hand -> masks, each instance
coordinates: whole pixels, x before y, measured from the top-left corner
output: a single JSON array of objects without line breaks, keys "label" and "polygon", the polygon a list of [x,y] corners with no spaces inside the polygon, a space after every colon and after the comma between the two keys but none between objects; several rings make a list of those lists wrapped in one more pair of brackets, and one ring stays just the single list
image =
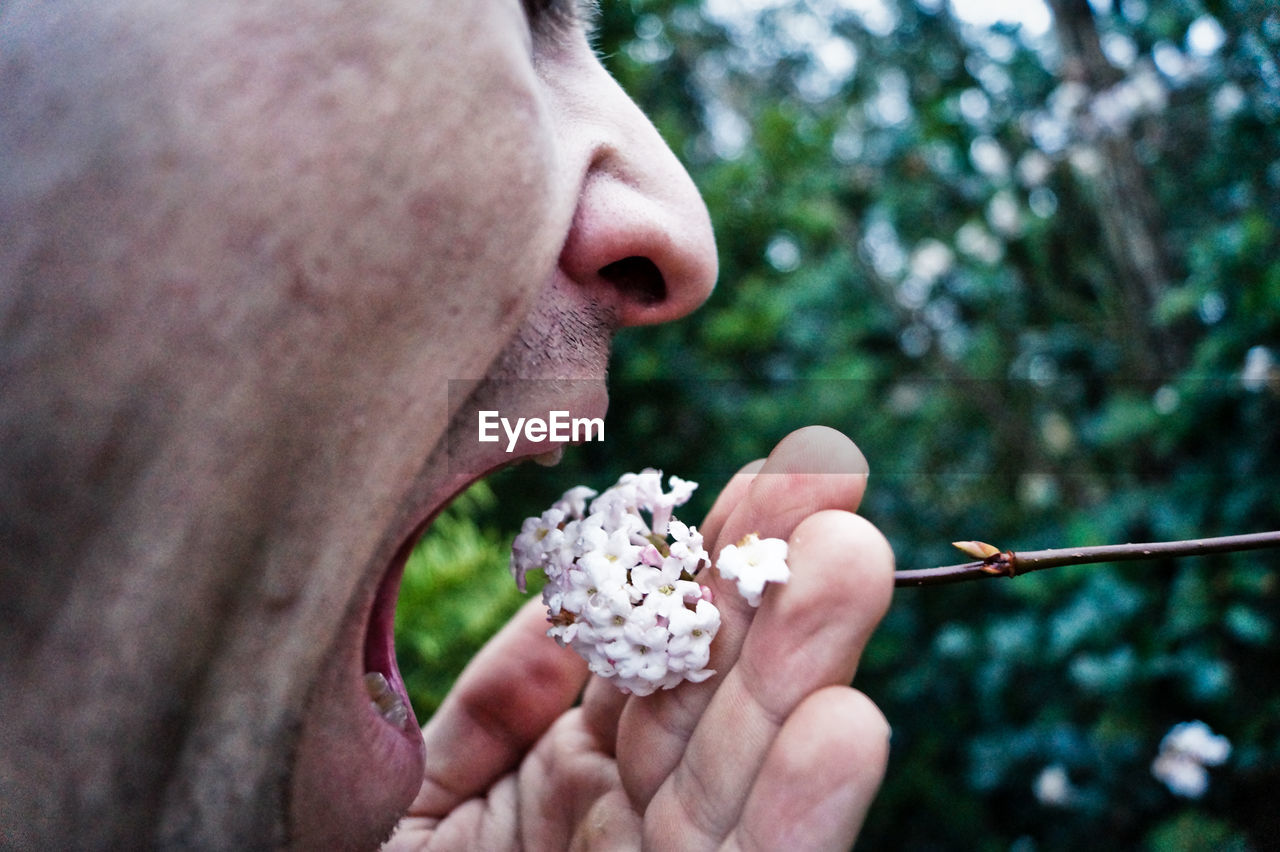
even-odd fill
[{"label": "hand", "polygon": [[689,849],[738,848],[849,849],[880,783],[888,754],[888,724],[867,697],[848,687],[865,643],[889,604],[894,560],[887,542],[869,523],[854,514],[865,487],[867,465],[852,442],[831,430],[813,426],[789,435],[766,460],[750,465],[731,480],[700,528],[711,556],[751,532],[790,540],[791,582],[768,588],[758,611],[747,606],[730,583],[707,576],[723,619],[712,649],[713,678],[641,698],[623,695],[607,682],[588,678],[584,661],[545,636],[545,607],[532,600],[475,658],[425,729],[426,767],[423,787],[387,849]]}]

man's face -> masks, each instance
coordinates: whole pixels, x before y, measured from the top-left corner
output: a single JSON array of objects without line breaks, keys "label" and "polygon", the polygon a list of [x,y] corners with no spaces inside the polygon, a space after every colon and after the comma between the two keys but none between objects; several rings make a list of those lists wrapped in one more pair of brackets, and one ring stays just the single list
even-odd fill
[{"label": "man's face", "polygon": [[[390,139],[388,157],[403,158],[403,175],[427,172],[429,180],[415,225],[434,243],[408,272],[426,276],[416,322],[384,362],[405,377],[400,392],[433,404],[410,409],[429,418],[432,434],[444,424],[437,412],[452,411],[447,434],[436,438],[424,459],[422,416],[408,416],[393,427],[401,432],[391,522],[354,590],[354,598],[308,697],[289,800],[294,838],[327,842],[355,828],[375,838],[386,830],[418,790],[421,746],[413,716],[401,725],[397,700],[408,703],[394,660],[391,626],[396,581],[408,546],[423,523],[470,481],[513,459],[545,451],[547,445],[480,445],[472,411],[483,407],[514,416],[567,408],[576,416],[604,416],[604,383],[611,335],[621,325],[664,321],[685,314],[705,298],[715,279],[714,247],[705,210],[687,176],[641,114],[602,69],[588,44],[576,0],[486,0],[460,12],[455,4],[438,4],[418,27],[404,26],[402,52],[417,68],[389,85],[392,92],[437,87],[437,103],[418,130],[422,143]],[[372,706],[364,679],[372,672],[384,676],[394,697],[383,697],[381,714]],[[378,119],[362,99],[349,104],[376,135]],[[447,37],[431,38],[443,19],[454,19]],[[398,73],[391,61],[381,62],[382,74]],[[387,309],[402,312],[402,291]],[[386,378],[359,367],[372,383]]]},{"label": "man's face", "polygon": [[[29,660],[32,688],[76,697],[76,727],[47,724],[84,758],[48,785],[81,785],[113,820],[112,777],[168,777],[142,821],[173,841],[287,814],[271,831],[328,848],[377,844],[414,796],[421,780],[421,741],[395,665],[391,629],[399,571],[415,537],[451,497],[479,476],[547,445],[461,442],[475,430],[474,409],[601,416],[610,337],[618,326],[665,321],[687,313],[708,295],[716,274],[710,222],[687,174],[594,58],[573,0],[510,0],[181,4],[105,0],[86,9],[17,0],[6,9],[7,97],[36,119],[29,135],[5,137],[11,163],[0,201],[25,215],[0,222],[19,274],[9,306],[31,370],[13,368],[9,397],[22,416],[0,424],[48,423],[22,452],[59,461],[40,488],[82,495],[67,509],[66,582],[58,592],[31,583],[28,612],[60,613]],[[41,728],[37,710],[58,700],[7,706],[17,730]],[[181,718],[188,727],[163,744],[149,739],[156,718]],[[91,659],[64,651],[70,647],[124,648],[131,652]],[[77,564],[79,529],[95,555]]]}]

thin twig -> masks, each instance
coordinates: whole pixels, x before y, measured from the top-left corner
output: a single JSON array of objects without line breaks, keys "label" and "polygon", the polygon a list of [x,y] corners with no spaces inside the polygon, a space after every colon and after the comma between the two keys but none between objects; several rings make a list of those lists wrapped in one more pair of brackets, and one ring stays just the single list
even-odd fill
[{"label": "thin twig", "polygon": [[[895,586],[939,585],[995,576],[1013,576],[1057,566],[1161,558],[1280,547],[1280,531],[1168,542],[1143,543],[1029,551],[999,551],[987,545],[994,553],[981,560],[943,567],[896,571]],[[967,542],[962,544],[982,547],[981,543]],[[961,547],[968,552],[974,552],[970,547]]]}]

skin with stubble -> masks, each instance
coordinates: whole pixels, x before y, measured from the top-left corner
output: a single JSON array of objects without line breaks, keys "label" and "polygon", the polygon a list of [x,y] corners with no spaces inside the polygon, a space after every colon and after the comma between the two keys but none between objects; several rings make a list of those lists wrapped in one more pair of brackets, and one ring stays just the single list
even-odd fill
[{"label": "skin with stubble", "polygon": [[578,10],[549,0],[174,3],[164,0],[18,0],[0,5],[0,574],[0,837],[13,848],[233,847],[374,848],[398,826],[393,845],[418,848],[847,847],[881,778],[888,742],[883,718],[849,683],[864,643],[889,601],[892,557],[880,534],[855,514],[867,468],[853,444],[826,429],[800,431],[728,484],[702,528],[711,552],[749,532],[791,538],[794,579],[754,612],[717,587],[725,622],[711,661],[717,677],[641,700],[588,680],[583,662],[545,638],[541,614],[527,607],[476,660],[426,729],[390,721],[371,706],[364,675],[377,671],[404,700],[389,633],[398,576],[411,543],[456,492],[509,459],[502,447],[449,441],[476,407],[602,416],[609,341],[617,327],[675,320],[703,302],[715,279],[715,250],[705,209],[681,166],[592,55]]}]

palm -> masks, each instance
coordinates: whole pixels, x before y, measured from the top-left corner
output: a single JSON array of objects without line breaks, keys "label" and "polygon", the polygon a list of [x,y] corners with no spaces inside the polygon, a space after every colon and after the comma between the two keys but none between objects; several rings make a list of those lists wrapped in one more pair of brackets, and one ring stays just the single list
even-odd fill
[{"label": "palm", "polygon": [[[713,647],[714,678],[643,698],[628,698],[600,679],[588,681],[584,662],[545,637],[544,611],[531,601],[473,662],[424,733],[428,760],[423,788],[389,848],[681,848],[848,848],[881,778],[888,748],[885,722],[868,699],[848,687],[863,645],[888,604],[893,558],[880,534],[854,514],[865,483],[865,464],[852,444],[828,430],[810,429],[791,435],[764,463],[734,477],[701,527],[710,553],[750,532],[791,539],[792,581],[771,591],[758,611],[745,605],[730,586],[709,578],[724,620]],[[823,469],[842,474],[810,474],[819,458]]]}]

